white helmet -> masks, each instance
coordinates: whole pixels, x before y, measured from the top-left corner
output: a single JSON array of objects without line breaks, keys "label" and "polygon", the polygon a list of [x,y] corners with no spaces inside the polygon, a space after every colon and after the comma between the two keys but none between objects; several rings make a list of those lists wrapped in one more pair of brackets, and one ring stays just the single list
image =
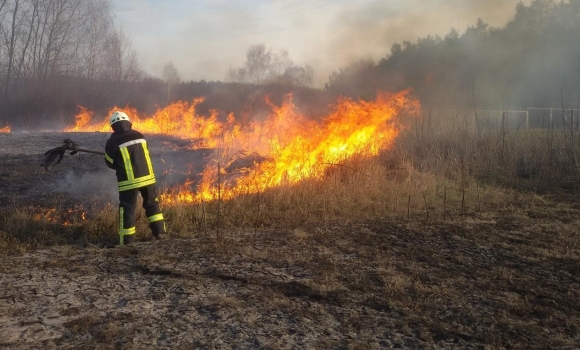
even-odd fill
[{"label": "white helmet", "polygon": [[110,126],[119,121],[126,121],[130,122],[128,115],[126,113],[119,111],[115,111],[110,117]]}]

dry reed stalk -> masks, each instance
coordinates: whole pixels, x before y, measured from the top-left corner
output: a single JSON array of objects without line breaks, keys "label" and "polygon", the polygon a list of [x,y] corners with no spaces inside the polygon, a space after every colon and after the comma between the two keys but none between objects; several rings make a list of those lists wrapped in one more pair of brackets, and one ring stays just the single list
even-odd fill
[{"label": "dry reed stalk", "polygon": [[206,237],[208,236],[207,227],[207,220],[206,207],[206,203],[204,199],[202,199],[202,217],[201,224],[203,228],[204,236]]},{"label": "dry reed stalk", "polygon": [[220,223],[221,195],[221,161],[218,161],[218,174],[217,172],[218,180],[218,189],[217,210],[216,231],[216,239],[221,242],[222,238],[220,234]]},{"label": "dry reed stalk", "polygon": [[254,232],[257,234],[258,227],[260,215],[260,204],[261,199],[262,191],[259,191],[257,195],[257,207],[255,220],[254,227]]},{"label": "dry reed stalk", "polygon": [[424,192],[422,193],[423,197],[425,206],[426,218],[426,222],[430,221],[429,220],[429,213],[427,200]]},{"label": "dry reed stalk", "polygon": [[407,221],[410,221],[410,209],[411,199],[411,195],[408,196],[407,211]]},{"label": "dry reed stalk", "polygon": [[445,186],[444,190],[443,207],[443,219],[445,222],[446,218],[446,209],[447,193],[447,189]]}]

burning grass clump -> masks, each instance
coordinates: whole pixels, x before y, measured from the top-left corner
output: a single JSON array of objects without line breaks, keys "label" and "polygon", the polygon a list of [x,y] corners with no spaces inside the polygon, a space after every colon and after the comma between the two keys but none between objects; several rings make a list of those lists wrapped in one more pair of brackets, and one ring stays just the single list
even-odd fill
[{"label": "burning grass clump", "polygon": [[7,248],[12,251],[20,251],[29,247],[34,247],[58,244],[64,244],[76,241],[79,237],[80,232],[76,226],[63,224],[55,221],[49,216],[45,215],[47,213],[40,214],[37,209],[22,207],[13,207],[8,210],[0,214],[0,221],[2,229],[0,229],[0,251],[7,251],[3,248]]},{"label": "burning grass clump", "polygon": [[[87,245],[95,244],[100,245],[111,245],[118,242],[118,209],[110,204],[103,206],[93,206],[87,210],[87,218],[82,212],[82,218],[72,221],[70,216],[61,214],[67,210],[60,208],[37,208],[22,206],[14,206],[5,211],[0,213],[0,253],[15,253],[24,251],[31,248],[56,245],[74,244]],[[145,233],[146,220],[139,220],[139,229]]]}]

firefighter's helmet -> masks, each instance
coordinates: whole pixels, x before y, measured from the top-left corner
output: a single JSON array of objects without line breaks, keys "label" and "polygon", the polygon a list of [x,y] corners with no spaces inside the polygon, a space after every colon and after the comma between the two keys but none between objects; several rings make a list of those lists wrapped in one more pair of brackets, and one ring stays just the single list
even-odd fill
[{"label": "firefighter's helmet", "polygon": [[126,113],[119,111],[115,111],[110,117],[110,126],[111,126],[115,123],[121,121],[126,121],[130,122],[128,115]]}]

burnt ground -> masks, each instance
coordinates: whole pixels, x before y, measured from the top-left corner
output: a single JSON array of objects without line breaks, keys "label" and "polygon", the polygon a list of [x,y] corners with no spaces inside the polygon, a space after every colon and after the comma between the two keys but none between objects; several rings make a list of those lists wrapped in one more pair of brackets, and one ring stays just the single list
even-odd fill
[{"label": "burnt ground", "polygon": [[[393,349],[580,349],[580,204],[574,196],[545,196],[533,206],[514,207],[446,222],[406,221],[394,218],[330,223],[294,228],[226,231],[218,243],[213,236],[171,237],[159,242],[142,242],[123,248],[102,248],[96,245],[60,245],[0,256],[0,347],[13,349],[66,348],[279,349]],[[18,155],[3,148],[9,136],[0,134],[0,170],[3,207],[19,202],[40,206],[60,198],[73,201],[80,192],[70,191],[71,183],[101,171],[100,164],[85,161],[67,164],[75,171],[54,168],[49,175],[24,164],[38,155],[31,151]],[[54,186],[64,179],[72,178],[65,189]],[[151,142],[153,149],[162,150],[164,144]],[[96,136],[89,136],[81,145],[87,145]],[[63,137],[53,135],[57,144]]]},{"label": "burnt ground", "polygon": [[[85,149],[102,151],[110,133],[77,133],[32,132],[28,133],[0,134],[0,211],[14,205],[23,206],[40,207],[39,212],[46,208],[70,208],[81,203],[104,203],[117,200],[115,172],[107,167],[102,156],[82,152],[72,156],[67,153],[60,163],[49,167],[47,172],[43,166],[45,151],[60,146],[65,138],[72,139]],[[159,183],[163,186],[182,184],[187,180],[196,181],[205,163],[212,160],[213,155],[210,150],[202,149],[193,151],[189,149],[190,142],[170,137],[156,136],[147,137]]]}]

